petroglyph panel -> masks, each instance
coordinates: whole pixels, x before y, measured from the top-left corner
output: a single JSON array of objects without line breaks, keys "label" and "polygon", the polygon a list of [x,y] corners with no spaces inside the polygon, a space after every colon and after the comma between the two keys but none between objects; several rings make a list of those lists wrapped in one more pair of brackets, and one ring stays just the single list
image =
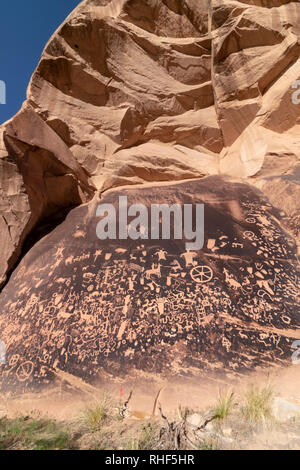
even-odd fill
[{"label": "petroglyph panel", "polygon": [[169,203],[205,203],[205,245],[201,251],[186,251],[184,241],[178,240],[99,241],[96,236],[96,209],[99,201],[94,201],[71,212],[64,223],[34,247],[23,260],[3,292],[0,301],[0,325],[1,339],[6,345],[7,364],[1,367],[2,388],[26,389],[49,383],[57,370],[62,370],[91,382],[100,378],[103,371],[115,375],[125,374],[135,369],[158,373],[180,374],[193,370],[222,370],[241,372],[269,364],[283,363],[290,359],[292,342],[299,337],[299,268],[296,243],[280,226],[281,215],[255,190],[247,185],[230,182],[223,178],[211,177],[200,181],[108,193],[100,203],[117,203],[119,194],[127,195],[129,203]]}]

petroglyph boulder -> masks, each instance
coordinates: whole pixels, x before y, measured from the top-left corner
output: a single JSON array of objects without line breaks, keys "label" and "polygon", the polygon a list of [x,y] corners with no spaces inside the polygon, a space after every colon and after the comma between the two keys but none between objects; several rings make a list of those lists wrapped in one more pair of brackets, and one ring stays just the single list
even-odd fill
[{"label": "petroglyph boulder", "polygon": [[[281,229],[279,211],[273,208],[261,193],[247,185],[219,177],[209,177],[201,180],[178,184],[109,191],[100,202],[97,197],[88,204],[73,210],[62,224],[37,244],[24,258],[3,291],[0,300],[0,330],[7,349],[7,364],[2,371],[2,384],[6,387],[27,389],[34,385],[47,383],[63,370],[91,383],[106,375],[121,376],[141,370],[156,373],[181,374],[216,370],[245,372],[262,365],[282,364],[291,360],[292,344],[299,333],[299,285],[296,242]],[[119,195],[127,196],[129,204],[143,204],[150,209],[150,204],[205,204],[205,242],[202,250],[186,251],[185,240],[130,240],[99,240],[95,234],[99,220],[96,214],[99,203],[117,206]]]}]

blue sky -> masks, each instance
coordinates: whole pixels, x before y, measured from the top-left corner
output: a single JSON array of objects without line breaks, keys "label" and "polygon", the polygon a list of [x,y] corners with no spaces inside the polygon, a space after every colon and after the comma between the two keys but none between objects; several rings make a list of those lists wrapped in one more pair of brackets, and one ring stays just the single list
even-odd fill
[{"label": "blue sky", "polygon": [[0,81],[6,82],[6,104],[0,104],[0,124],[4,122],[15,114],[19,109],[26,96],[26,89],[32,74],[37,65],[43,49],[49,38],[66,17],[80,2],[80,0],[11,0],[1,2],[0,11]]}]

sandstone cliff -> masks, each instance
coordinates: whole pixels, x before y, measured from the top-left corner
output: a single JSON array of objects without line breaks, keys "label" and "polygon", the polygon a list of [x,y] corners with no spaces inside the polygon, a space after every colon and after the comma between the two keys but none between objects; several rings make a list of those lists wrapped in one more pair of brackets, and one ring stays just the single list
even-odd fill
[{"label": "sandstone cliff", "polygon": [[[19,113],[0,128],[0,230],[3,250],[0,262],[0,283],[4,284],[9,274],[14,273],[0,296],[0,330],[13,360],[6,372],[6,383],[41,381],[58,368],[88,378],[97,375],[97,367],[134,367],[161,371],[175,360],[174,371],[183,368],[248,368],[265,363],[289,358],[292,340],[299,337],[299,268],[297,254],[300,214],[300,105],[295,104],[293,84],[300,78],[300,3],[288,0],[86,0],[79,5],[48,42],[28,88],[27,99]],[[184,247],[172,244],[164,247],[170,258],[155,258],[158,247],[149,245],[147,255],[134,254],[130,246],[103,247],[91,233],[96,202],[125,192],[124,185],[134,201],[150,204],[151,193],[157,202],[199,200],[207,205],[208,224],[205,249],[191,262],[181,263]],[[211,274],[212,284],[194,281],[192,272],[198,265]],[[71,212],[66,221],[50,235],[42,238],[76,206],[83,206]],[[96,274],[105,268],[116,270],[104,280]],[[183,323],[179,323],[176,306],[186,314]],[[126,293],[133,286],[137,296],[129,300]],[[136,286],[137,278],[145,276],[149,283]],[[192,308],[190,316],[184,297],[190,298]],[[165,307],[156,307],[162,297],[168,300]],[[161,269],[148,276],[153,263]],[[84,268],[75,264],[84,260],[91,265]],[[148,311],[141,313],[139,305],[148,304]],[[121,259],[113,259],[123,250],[128,251]],[[32,248],[16,269],[17,264],[33,244]],[[174,271],[177,256],[179,260],[178,272]],[[102,256],[90,258],[98,250]],[[158,336],[152,334],[155,324]]]}]

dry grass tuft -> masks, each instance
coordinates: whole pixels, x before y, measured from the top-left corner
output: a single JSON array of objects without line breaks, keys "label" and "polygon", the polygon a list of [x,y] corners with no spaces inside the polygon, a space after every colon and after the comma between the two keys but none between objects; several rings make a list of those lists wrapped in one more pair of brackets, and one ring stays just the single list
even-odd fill
[{"label": "dry grass tuft", "polygon": [[242,413],[245,419],[253,423],[265,423],[273,418],[272,410],[272,406],[274,397],[274,393],[272,388],[269,384],[267,386],[260,388],[256,386],[251,386],[246,395],[246,400],[245,404],[242,409]]},{"label": "dry grass tuft", "polygon": [[221,392],[219,389],[219,397],[214,411],[217,416],[219,420],[224,420],[228,417],[232,410],[234,406],[234,394],[232,390],[230,389],[225,392]]}]

